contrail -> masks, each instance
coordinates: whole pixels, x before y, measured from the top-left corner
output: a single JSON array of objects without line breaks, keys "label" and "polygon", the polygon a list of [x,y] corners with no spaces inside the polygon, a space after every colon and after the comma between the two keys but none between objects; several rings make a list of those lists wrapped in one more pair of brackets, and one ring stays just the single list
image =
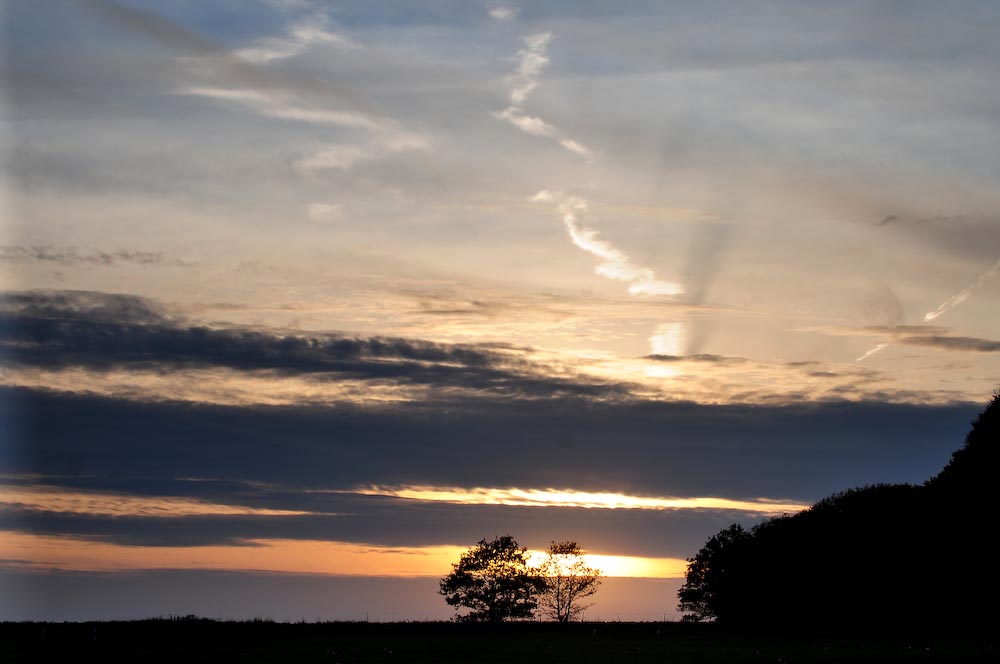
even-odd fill
[{"label": "contrail", "polygon": [[1000,259],[994,266],[980,276],[977,280],[961,291],[947,300],[935,310],[928,313],[924,316],[924,322],[932,321],[966,300],[972,295],[974,289],[980,287],[986,280],[995,275],[1000,271]]},{"label": "contrail", "polygon": [[657,280],[653,271],[649,268],[635,265],[626,254],[606,241],[598,238],[598,231],[581,225],[579,216],[589,214],[589,203],[585,199],[575,196],[566,196],[543,189],[528,200],[534,202],[555,203],[573,243],[581,249],[596,256],[602,260],[595,269],[598,274],[613,280],[629,283],[628,293],[635,295],[679,295],[685,291],[679,283]]},{"label": "contrail", "polygon": [[[936,309],[924,315],[923,321],[928,322],[933,321],[948,311],[962,303],[971,297],[975,289],[983,285],[986,280],[996,275],[1000,270],[1000,259],[990,269],[985,272],[974,282],[944,302]],[[860,362],[870,357],[890,344],[883,343],[878,345],[859,357],[856,361]]]},{"label": "contrail", "polygon": [[877,345],[859,357],[854,361],[860,362],[874,355],[890,345],[891,344],[886,343],[882,343]]}]

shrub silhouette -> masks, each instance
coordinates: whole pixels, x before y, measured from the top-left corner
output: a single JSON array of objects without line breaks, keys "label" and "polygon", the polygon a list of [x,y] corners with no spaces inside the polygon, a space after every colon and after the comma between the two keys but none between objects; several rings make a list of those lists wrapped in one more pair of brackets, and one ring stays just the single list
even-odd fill
[{"label": "shrub silhouette", "polygon": [[802,513],[770,519],[748,531],[734,525],[713,537],[689,562],[686,582],[679,592],[680,608],[689,620],[711,620],[734,625],[839,626],[906,628],[992,626],[997,616],[998,573],[990,540],[999,502],[994,487],[1000,452],[1000,394],[974,422],[965,444],[938,475],[920,486],[883,484],[848,490],[823,499]]}]

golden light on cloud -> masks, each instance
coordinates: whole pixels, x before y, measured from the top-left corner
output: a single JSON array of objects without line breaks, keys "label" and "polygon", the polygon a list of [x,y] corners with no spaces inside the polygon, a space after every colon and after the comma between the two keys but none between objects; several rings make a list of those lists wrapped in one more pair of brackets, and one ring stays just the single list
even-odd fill
[{"label": "golden light on cloud", "polygon": [[668,355],[677,356],[683,354],[684,350],[684,323],[675,321],[658,325],[654,333],[649,340],[652,354],[657,355]]},{"label": "golden light on cloud", "polygon": [[351,403],[375,407],[414,401],[423,395],[423,391],[397,382],[343,378],[335,380],[316,380],[311,376],[289,376],[270,371],[241,371],[218,367],[207,369],[181,368],[167,372],[151,370],[120,370],[94,371],[75,367],[56,371],[28,368],[6,369],[0,373],[0,385],[93,394],[111,398],[150,401],[167,399],[228,406]]},{"label": "golden light on cloud", "polygon": [[108,516],[168,517],[224,515],[290,516],[308,514],[302,511],[280,510],[234,505],[227,505],[176,497],[145,497],[65,491],[59,489],[0,486],[0,507],[13,507],[36,511]]},{"label": "golden light on cloud", "polygon": [[551,489],[491,488],[480,487],[474,488],[417,486],[392,487],[373,486],[350,490],[350,492],[363,495],[384,496],[423,501],[478,505],[497,505],[539,507],[566,507],[596,509],[635,509],[658,510],[704,509],[743,511],[759,514],[773,515],[801,511],[810,505],[802,503],[774,501],[762,498],[754,500],[738,500],[714,497],[669,497],[639,496],[607,492],[591,492]]},{"label": "golden light on cloud", "polygon": [[[106,571],[152,569],[238,570],[263,572],[395,577],[442,576],[468,547],[449,545],[415,547],[393,547],[339,542],[299,540],[248,540],[245,546],[199,546],[177,547],[128,546],[62,537],[3,532],[0,536],[0,558],[11,560],[33,560],[32,568],[80,571]],[[686,561],[677,559],[586,554],[587,563],[601,570],[605,576],[654,578],[676,578],[684,575]],[[540,559],[541,552],[531,552],[533,563]]]}]

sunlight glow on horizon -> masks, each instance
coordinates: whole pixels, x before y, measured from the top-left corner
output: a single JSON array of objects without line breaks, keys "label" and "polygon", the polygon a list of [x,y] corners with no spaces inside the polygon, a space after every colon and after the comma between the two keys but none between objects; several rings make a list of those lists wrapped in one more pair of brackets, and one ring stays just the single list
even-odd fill
[{"label": "sunlight glow on horizon", "polygon": [[[332,541],[265,539],[246,540],[242,545],[175,546],[128,546],[66,537],[7,532],[0,534],[0,559],[43,561],[25,567],[32,570],[99,571],[117,571],[151,569],[187,569],[359,576],[399,577],[443,576],[469,547],[453,545],[406,547],[381,546]],[[587,554],[585,558],[588,564],[601,570],[604,576],[639,578],[678,578],[684,575],[687,563],[683,559]],[[528,551],[531,564],[537,564],[544,552]]]},{"label": "sunlight glow on horizon", "polygon": [[[587,566],[598,570],[601,576],[608,577],[643,578],[682,578],[686,575],[687,561],[683,559],[669,558],[658,558],[610,555],[584,553],[581,557]],[[542,563],[546,555],[546,551],[536,550],[528,550],[528,556],[529,566],[536,567]]]}]

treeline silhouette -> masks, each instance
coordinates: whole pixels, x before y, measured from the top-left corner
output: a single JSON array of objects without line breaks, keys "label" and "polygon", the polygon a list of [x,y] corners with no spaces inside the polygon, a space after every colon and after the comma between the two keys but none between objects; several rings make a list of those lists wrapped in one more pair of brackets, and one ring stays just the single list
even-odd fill
[{"label": "treeline silhouette", "polygon": [[679,592],[680,608],[689,620],[710,620],[734,626],[845,627],[906,629],[947,628],[995,628],[1000,575],[993,537],[997,535],[1000,432],[1000,392],[974,422],[963,447],[954,453],[944,470],[921,485],[878,485],[848,490],[826,498],[801,513],[773,518],[749,530],[735,524],[713,536],[690,562],[686,582]]}]

